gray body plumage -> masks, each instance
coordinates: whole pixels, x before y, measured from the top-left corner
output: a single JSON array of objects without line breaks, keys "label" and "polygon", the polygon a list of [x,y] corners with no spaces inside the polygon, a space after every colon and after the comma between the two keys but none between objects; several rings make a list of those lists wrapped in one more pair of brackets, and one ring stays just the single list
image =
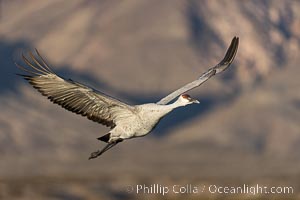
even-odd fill
[{"label": "gray body plumage", "polygon": [[165,115],[172,110],[169,108],[165,107],[161,109],[162,106],[155,104],[146,104],[134,106],[133,105],[132,109],[133,114],[125,112],[123,113],[121,112],[116,121],[116,125],[110,132],[110,140],[107,142],[112,142],[118,140],[119,138],[123,139],[127,139],[135,137],[140,137],[145,135],[149,133],[155,126],[164,115]]},{"label": "gray body plumage", "polygon": [[[31,69],[16,65],[29,74],[25,75],[21,75],[35,88],[43,95],[47,97],[54,103],[59,105],[68,110],[86,117],[89,119],[107,126],[111,129],[107,135],[99,138],[101,140],[108,143],[106,147],[100,151],[92,153],[90,158],[94,158],[100,155],[123,140],[138,137],[144,136],[150,132],[156,126],[160,119],[177,107],[184,106],[193,103],[199,102],[190,98],[189,95],[181,95],[184,93],[200,85],[216,74],[225,70],[232,63],[237,51],[239,41],[238,37],[234,37],[228,49],[224,58],[221,62],[204,73],[196,80],[178,89],[156,103],[151,103],[139,105],[129,105],[118,100],[103,93],[70,79],[66,80],[53,72],[36,50],[37,58],[30,52],[31,61],[23,56],[24,61]],[[178,97],[180,97],[171,104],[167,104]]]}]

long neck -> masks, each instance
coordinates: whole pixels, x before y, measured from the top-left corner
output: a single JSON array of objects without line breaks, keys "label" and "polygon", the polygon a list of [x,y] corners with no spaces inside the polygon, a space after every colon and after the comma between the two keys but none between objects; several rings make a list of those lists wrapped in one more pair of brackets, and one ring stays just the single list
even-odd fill
[{"label": "long neck", "polygon": [[174,103],[166,105],[159,105],[158,110],[159,112],[157,113],[160,118],[164,116],[176,108],[183,106],[186,106],[180,101],[178,100],[174,102]]},{"label": "long neck", "polygon": [[171,104],[167,105],[164,106],[168,109],[170,109],[170,111],[171,111],[176,108],[181,107],[187,105],[185,104],[181,101],[178,99],[178,100]]}]

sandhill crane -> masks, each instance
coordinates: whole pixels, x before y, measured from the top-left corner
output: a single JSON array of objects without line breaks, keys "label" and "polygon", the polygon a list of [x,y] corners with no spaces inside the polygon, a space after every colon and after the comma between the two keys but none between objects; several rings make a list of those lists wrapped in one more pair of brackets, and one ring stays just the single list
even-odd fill
[{"label": "sandhill crane", "polygon": [[[47,97],[54,103],[59,105],[68,110],[80,115],[85,116],[89,119],[110,127],[110,131],[106,134],[98,138],[100,140],[108,144],[101,150],[91,153],[89,159],[96,158],[120,142],[132,138],[146,136],[157,124],[161,118],[176,108],[199,102],[199,101],[191,98],[186,92],[199,86],[213,76],[227,69],[233,61],[237,52],[239,41],[239,37],[234,37],[222,61],[204,73],[197,79],[187,84],[155,103],[150,103],[139,105],[129,105],[122,102],[101,92],[69,79],[65,79],[54,73],[41,56],[36,49],[36,57],[31,52],[29,53],[31,60],[22,55],[24,61],[30,68],[26,68],[16,64],[21,69],[29,74],[17,74],[23,77],[35,88],[43,95]],[[172,103],[167,104],[177,97],[179,98]]]}]

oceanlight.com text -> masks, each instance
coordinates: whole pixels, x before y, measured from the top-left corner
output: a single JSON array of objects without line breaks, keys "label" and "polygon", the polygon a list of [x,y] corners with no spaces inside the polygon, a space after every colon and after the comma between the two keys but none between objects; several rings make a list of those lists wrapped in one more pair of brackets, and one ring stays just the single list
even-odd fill
[{"label": "oceanlight.com text", "polygon": [[127,186],[126,190],[128,193],[143,194],[158,194],[162,195],[173,194],[199,194],[203,193],[214,194],[232,194],[230,195],[239,194],[247,194],[251,195],[266,194],[266,195],[279,194],[283,195],[288,194],[293,194],[295,189],[291,186],[266,186],[257,184],[251,185],[244,184],[239,186],[227,186],[214,184],[206,185],[196,185],[190,184],[182,185],[176,184],[172,185],[154,184],[149,185],[143,184],[138,184],[131,186]]}]

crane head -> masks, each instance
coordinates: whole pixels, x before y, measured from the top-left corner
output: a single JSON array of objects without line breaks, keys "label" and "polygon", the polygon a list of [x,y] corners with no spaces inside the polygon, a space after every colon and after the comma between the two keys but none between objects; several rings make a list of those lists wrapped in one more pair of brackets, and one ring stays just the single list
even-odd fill
[{"label": "crane head", "polygon": [[181,96],[180,94],[179,100],[186,105],[194,103],[198,103],[196,104],[201,103],[199,101],[190,97],[190,95],[186,94],[182,94]]}]

